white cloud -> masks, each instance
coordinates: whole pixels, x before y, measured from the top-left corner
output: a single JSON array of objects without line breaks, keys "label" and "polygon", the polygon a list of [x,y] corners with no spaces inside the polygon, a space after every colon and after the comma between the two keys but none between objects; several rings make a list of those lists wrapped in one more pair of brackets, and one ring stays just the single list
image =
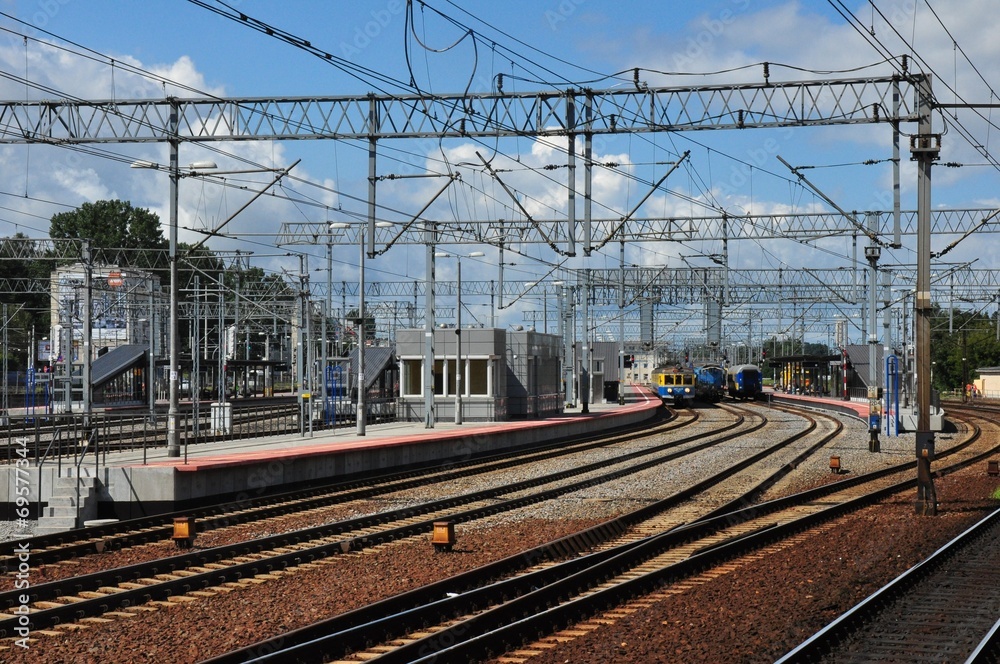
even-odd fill
[{"label": "white cloud", "polygon": [[[225,87],[213,87],[208,84],[203,74],[198,70],[190,57],[182,55],[177,61],[164,65],[155,65],[149,68],[155,74],[167,80],[216,96],[225,96]],[[192,96],[191,92],[177,86],[167,85],[165,89],[167,96]]]},{"label": "white cloud", "polygon": [[[141,159],[161,164],[169,162],[166,144],[108,144],[86,146],[82,151],[38,145],[7,146],[0,150],[0,176],[9,185],[0,188],[8,194],[24,193],[29,198],[3,201],[4,207],[24,209],[25,217],[9,211],[0,222],[0,236],[21,232],[39,236],[47,235],[50,216],[86,202],[120,198],[158,214],[166,238],[169,220],[169,181],[165,172],[127,167],[132,160]],[[187,86],[206,94],[225,95],[223,86],[210,86],[192,58],[183,55],[171,63],[149,65],[129,56],[115,56],[116,66],[77,56],[56,47],[29,42],[27,53],[19,42],[0,46],[0,69],[25,74],[36,85],[33,89],[7,79],[0,80],[0,95],[9,99],[49,99],[72,98],[101,100],[160,99],[165,95],[196,96]],[[227,187],[193,178],[182,178],[179,185],[178,208],[179,239],[183,242],[199,242],[206,236],[199,231],[212,231],[274,177],[271,173],[226,176]],[[307,205],[299,211],[277,196],[263,195],[221,230],[235,238],[213,238],[208,245],[217,251],[240,249],[262,255],[279,252],[263,234],[274,234],[282,221],[303,220],[302,211],[320,221],[327,215]],[[181,145],[181,165],[200,160],[214,160],[221,171],[253,169],[257,163],[267,168],[286,168],[295,159],[284,144],[261,141],[216,143],[218,151],[192,144]],[[305,190],[305,199],[336,207],[338,200],[332,178],[323,178],[321,190],[287,182],[284,194],[294,195]],[[164,86],[160,81],[131,73],[125,65],[142,68],[181,84]],[[296,176],[310,179],[304,162],[293,171]],[[118,156],[118,160],[89,156],[91,150]]]},{"label": "white cloud", "polygon": [[53,180],[72,194],[80,198],[84,202],[93,202],[118,198],[101,180],[100,174],[92,168],[58,168],[52,174]]},{"label": "white cloud", "polygon": [[[798,165],[823,165],[889,157],[891,136],[888,125],[789,131],[775,138],[774,132],[691,132],[683,136],[609,137],[595,159],[621,164],[616,169],[595,168],[593,184],[595,218],[624,215],[666,169],[669,155],[691,147],[692,171],[679,171],[664,185],[682,198],[658,190],[636,216],[705,215],[705,206],[723,206],[732,213],[829,209],[814,196],[794,186],[794,176],[775,160],[778,153]],[[770,62],[770,81],[888,73],[888,65],[855,73],[824,74],[877,62],[881,56],[855,30],[806,2],[762,3],[733,0],[681,24],[636,19],[632,30],[617,31],[602,47],[614,53],[619,66],[608,63],[607,70],[637,66],[664,71],[706,72],[741,68],[709,79],[642,74],[651,85],[689,85],[763,80],[763,62]],[[48,89],[35,91],[8,79],[0,80],[0,94],[9,99],[69,96],[91,99],[159,98],[193,93],[130,73],[121,64],[137,66],[209,94],[225,94],[225,85],[210,83],[195,54],[160,63],[145,63],[127,54],[116,56],[117,67],[72,56],[51,47],[16,43],[0,46],[0,68],[15,76],[24,75]],[[166,224],[169,209],[167,178],[162,172],[128,170],[127,164],[83,157],[70,151],[32,146],[0,149],[0,177],[9,191],[25,189],[30,196],[74,204],[116,196],[153,209]],[[331,144],[307,146],[303,143],[220,142],[214,146],[255,163],[283,167],[308,150],[311,157],[294,170],[301,178],[315,172],[323,190],[290,183],[279,193],[300,196],[323,205],[363,212],[367,174],[357,151],[330,159]],[[564,137],[500,142],[492,164],[534,217],[550,220],[566,213],[567,201]],[[877,3],[938,72],[935,88],[941,101],[953,101],[940,78],[954,79],[960,96],[970,101],[996,101],[922,2],[914,15],[906,11],[914,2]],[[490,147],[470,142],[454,142],[444,147],[451,164],[464,175],[431,210],[441,220],[520,219],[515,203],[482,169],[476,150],[490,159]],[[282,251],[259,244],[284,221],[322,221],[327,213],[322,209],[263,196],[224,229],[239,239],[212,238],[211,247],[221,250],[248,246],[261,253]],[[889,165],[817,170],[808,174],[825,192],[849,209],[883,208],[892,184]],[[995,76],[991,65],[1000,55],[1000,41],[993,38],[995,6],[986,0],[969,0],[941,15],[964,51],[987,77]],[[211,230],[247,200],[257,185],[240,182],[243,190],[206,185],[184,178],[180,188],[180,225]],[[985,169],[935,169],[935,198],[957,207],[996,203]],[[420,209],[444,183],[439,178],[378,183],[379,203],[395,209],[400,220]],[[813,255],[798,243],[772,243],[765,249],[746,242],[731,253],[742,264],[798,266],[809,260],[836,262],[829,253]],[[398,164],[394,150],[404,142],[386,142],[379,156],[379,171],[445,171],[436,141],[410,141],[400,150],[418,153],[408,164]],[[630,246],[627,261],[656,266],[697,250],[689,245],[662,243],[645,249]],[[945,133],[942,160],[983,161],[954,128]],[[224,170],[247,167],[242,161],[185,143],[181,163],[210,157]],[[421,248],[394,247],[390,268],[422,274]],[[166,162],[165,146],[106,146],[122,156]],[[993,149],[997,142],[984,121],[963,110],[960,118],[981,144]],[[904,207],[912,205],[915,177],[904,136],[902,164]],[[875,32],[893,55],[910,50],[876,17]],[[7,198],[3,203],[46,217],[64,208]],[[577,158],[577,215],[583,215],[583,161]],[[518,247],[534,256],[556,260],[545,245]],[[346,165],[339,183],[324,170],[335,161]],[[845,254],[842,238],[823,246],[832,252]],[[333,190],[339,185],[362,200],[341,199]],[[202,234],[183,231],[182,241],[201,240]],[[28,217],[29,222],[48,229],[46,223]],[[716,253],[718,247],[703,247],[704,253]],[[259,183],[271,179],[264,175],[253,177]],[[0,234],[15,230],[1,225]],[[344,275],[355,268],[345,263]]]}]

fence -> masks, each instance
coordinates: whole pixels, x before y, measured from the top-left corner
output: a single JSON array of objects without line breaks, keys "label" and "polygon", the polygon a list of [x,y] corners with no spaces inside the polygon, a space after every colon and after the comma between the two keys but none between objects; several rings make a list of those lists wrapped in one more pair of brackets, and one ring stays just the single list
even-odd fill
[{"label": "fence", "polygon": [[[81,413],[55,413],[11,415],[0,422],[0,438],[7,450],[0,458],[11,464],[18,458],[18,450],[26,449],[28,458],[35,459],[35,464],[56,463],[60,470],[65,457],[79,458],[83,444],[89,445],[85,452],[94,454],[95,471],[105,464],[109,452],[142,450],[142,464],[147,463],[149,451],[167,446],[167,420],[164,413],[158,412],[151,418],[148,411],[136,409],[125,412],[115,411],[97,411],[86,417]],[[225,418],[220,418],[212,409],[201,407],[197,418],[190,409],[178,413],[177,425],[180,443],[186,453],[188,446],[219,441],[248,439],[277,435],[297,434],[310,427],[297,403],[265,404],[250,402],[223,404],[230,407]],[[321,409],[315,408],[310,429],[315,432],[354,425],[357,412],[339,414],[335,421],[322,417]],[[395,403],[391,400],[376,400],[367,404],[368,423],[378,423],[395,420]]]}]

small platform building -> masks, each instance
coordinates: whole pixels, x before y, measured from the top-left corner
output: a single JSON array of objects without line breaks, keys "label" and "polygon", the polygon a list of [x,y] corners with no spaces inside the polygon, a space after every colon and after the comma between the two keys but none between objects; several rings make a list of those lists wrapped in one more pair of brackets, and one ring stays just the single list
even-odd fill
[{"label": "small platform building", "polygon": [[[510,419],[542,417],[562,413],[564,405],[560,372],[561,340],[558,336],[528,330],[512,331],[496,328],[467,328],[460,331],[461,353],[458,357],[459,335],[453,327],[436,329],[433,334],[433,367],[426,367],[425,331],[421,329],[397,330],[396,349],[399,358],[400,374],[396,418],[402,421],[425,421],[426,409],[425,387],[428,368],[432,374],[434,420],[454,420],[456,405],[456,382],[461,388],[462,416],[463,421],[501,421]],[[461,372],[461,379],[456,381],[457,370]]]}]

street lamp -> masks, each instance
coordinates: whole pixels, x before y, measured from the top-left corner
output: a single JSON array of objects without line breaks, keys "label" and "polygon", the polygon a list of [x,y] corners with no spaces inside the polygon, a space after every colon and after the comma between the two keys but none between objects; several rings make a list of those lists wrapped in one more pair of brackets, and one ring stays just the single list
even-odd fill
[{"label": "street lamp", "polygon": [[[178,143],[171,140],[169,172],[170,179],[169,212],[169,248],[168,252],[170,273],[169,308],[169,401],[167,419],[167,456],[172,457],[180,456],[178,420],[178,407],[179,393],[178,389],[179,363],[178,326],[178,183],[182,174],[178,164]],[[199,161],[188,165],[186,175],[195,175],[197,170],[214,169],[218,166],[212,161]],[[131,163],[131,168],[161,169],[160,165],[148,161],[140,160]]]},{"label": "street lamp", "polygon": [[869,451],[874,452],[880,452],[879,431],[877,372],[877,336],[876,332],[877,316],[877,299],[876,289],[877,267],[881,252],[881,248],[877,244],[865,246],[865,256],[869,263],[869,337],[868,341],[869,349],[869,372],[868,389],[869,411],[869,428],[870,432]]},{"label": "street lamp", "polygon": [[[461,254],[435,253],[435,257],[455,257],[457,262],[457,282],[456,295],[457,299],[456,320],[456,333],[455,410],[454,424],[462,425],[462,376],[465,370],[462,365],[461,342],[461,312],[462,308],[461,295]],[[477,251],[465,255],[471,258],[485,256],[485,252]]]},{"label": "street lamp", "polygon": [[[352,224],[345,222],[333,222],[328,226],[332,229],[346,229],[356,226],[358,233],[358,241],[360,253],[359,276],[359,294],[357,335],[358,343],[358,369],[357,388],[356,435],[361,436],[366,436],[366,421],[367,413],[365,393],[366,389],[364,376],[365,368],[364,360],[365,356],[365,316],[364,312],[365,306],[364,294],[365,288],[365,271],[366,257],[363,228],[366,224]],[[382,221],[384,222],[375,222],[375,226],[381,228],[392,227],[392,222]]]}]

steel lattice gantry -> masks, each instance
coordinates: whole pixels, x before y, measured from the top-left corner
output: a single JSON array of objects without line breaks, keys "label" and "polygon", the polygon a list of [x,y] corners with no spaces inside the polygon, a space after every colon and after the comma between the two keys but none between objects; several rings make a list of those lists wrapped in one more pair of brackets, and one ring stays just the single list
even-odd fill
[{"label": "steel lattice gantry", "polygon": [[[701,216],[656,218],[632,217],[621,229],[621,219],[591,219],[595,237],[606,237],[617,228],[616,241],[635,242],[680,241],[690,242],[786,239],[804,241],[833,237],[849,237],[863,233],[840,214],[830,213],[761,214],[737,216]],[[561,235],[560,227],[566,220],[524,220],[464,220],[460,223],[436,222],[442,242],[461,244],[500,244],[499,238],[505,238],[505,244],[546,244],[549,237]],[[1000,232],[1000,224],[982,224],[996,210],[987,208],[939,209],[931,212],[932,232],[935,236],[962,235],[973,229],[983,233]],[[328,234],[327,225],[313,222],[282,222],[276,240],[276,245],[320,244]],[[891,237],[895,232],[894,212],[889,211],[867,211],[853,213],[863,220],[873,216],[876,237]],[[422,229],[411,229],[407,232],[387,232],[379,229],[377,243],[391,240],[393,244],[423,245],[426,241]],[[901,210],[899,217],[899,234],[905,236],[915,236],[917,211]],[[357,239],[347,239],[343,235],[334,239],[334,244],[356,244]]]},{"label": "steel lattice gantry", "polygon": [[[772,82],[686,87],[651,87],[639,83],[631,90],[574,89],[513,94],[443,95],[314,97],[79,101],[75,100],[0,101],[0,144],[43,143],[54,145],[89,143],[200,142],[247,140],[355,139],[368,141],[372,151],[379,140],[425,138],[442,139],[530,137],[551,142],[559,137],[564,151],[579,135],[585,138],[585,160],[589,158],[589,139],[596,135],[719,129],[739,129],[912,122],[918,121],[919,91],[926,79],[922,76],[890,76],[795,82]],[[516,226],[500,221],[470,226],[477,231],[467,235],[459,225],[438,229],[454,242],[483,242],[502,234],[538,235],[554,246],[566,244],[565,254],[576,255],[576,218],[544,221],[525,219]],[[607,242],[626,238],[626,218],[592,221],[588,211],[583,223],[584,253]],[[690,237],[698,223],[680,221],[650,228],[640,221],[631,231],[648,240]],[[755,228],[780,228],[780,224],[733,224],[735,232],[753,234]],[[826,224],[834,218],[812,220]]]},{"label": "steel lattice gantry", "polygon": [[[632,268],[626,268],[625,295],[626,304],[647,300],[666,305],[697,305],[709,298],[725,299],[726,303],[758,305],[780,304],[792,297],[823,299],[850,305],[862,303],[867,290],[864,272],[852,269],[751,270],[721,268]],[[946,301],[951,295],[964,301],[985,303],[995,301],[1000,291],[1000,270],[971,268],[961,265],[936,274],[933,284],[937,300]],[[495,296],[509,302],[529,290],[524,281],[505,281],[502,285],[495,281],[462,280],[462,296],[481,297]],[[366,284],[366,298],[424,298],[427,288],[423,281],[381,281]],[[620,271],[592,269],[591,274],[590,298],[597,305],[616,306],[619,295]],[[915,279],[913,266],[894,269],[894,285],[912,289]],[[334,294],[357,298],[358,284],[354,282],[340,282],[334,285]],[[530,287],[536,297],[554,297],[557,288],[544,280]],[[457,284],[453,281],[437,281],[436,293],[450,297],[455,295]],[[325,294],[326,286],[320,281],[310,284],[314,294]]]},{"label": "steel lattice gantry", "polygon": [[[643,84],[632,90],[575,90],[516,93],[442,95],[374,95],[330,97],[171,98],[160,100],[74,100],[10,101],[0,103],[0,124],[4,129],[1,143],[120,143],[180,141],[209,142],[232,140],[437,138],[553,136],[694,130],[861,124],[876,122],[910,122],[918,120],[917,86],[924,76],[893,76],[793,82],[773,82],[687,87],[649,87]],[[171,114],[178,114],[176,137],[172,129]],[[896,113],[894,97],[900,102]]]},{"label": "steel lattice gantry", "polygon": [[[784,270],[746,270],[717,267],[643,268],[629,267],[624,270],[625,301],[631,303],[648,300],[670,305],[692,305],[701,303],[708,297],[732,303],[761,305],[785,303],[791,297],[825,299],[846,304],[856,304],[863,301],[866,286],[864,272],[851,268]],[[1000,294],[1000,271],[959,265],[938,270],[931,281],[937,302],[947,302],[953,299],[973,303],[994,302]],[[75,240],[50,240],[22,238],[2,239],[5,251],[0,260],[79,259],[79,242]],[[592,269],[591,274],[591,298],[596,305],[614,306],[617,302],[622,275],[620,270]],[[465,280],[462,286],[463,296],[496,296],[506,303],[525,292],[525,284],[519,280],[505,282]],[[366,284],[366,298],[423,298],[427,290],[424,281],[379,281]],[[47,280],[22,277],[0,277],[0,292],[9,294],[48,293],[50,287]],[[283,295],[273,301],[278,305],[277,311],[264,314],[288,315],[293,298],[288,294],[247,292],[241,294],[246,300],[260,302],[263,295]],[[893,285],[912,288],[915,281],[914,268],[905,266],[893,268]],[[358,285],[355,281],[335,284],[335,294],[356,298]],[[135,252],[111,250],[108,254],[116,258],[111,264],[127,264]],[[540,282],[533,286],[538,296],[553,297],[556,290],[550,283]],[[440,295],[455,295],[456,283],[440,280],[437,287]],[[316,280],[309,285],[313,294],[326,294],[326,284]],[[225,316],[233,317],[230,303]],[[210,300],[202,306],[214,307]],[[181,305],[186,314],[189,305]]]},{"label": "steel lattice gantry", "polygon": [[[529,93],[388,96],[383,95],[265,98],[215,98],[95,101],[57,100],[0,102],[0,143],[42,143],[57,145],[88,143],[205,142],[238,140],[367,139],[371,150],[369,178],[374,178],[374,152],[377,142],[384,139],[530,137],[551,141],[562,136],[570,146],[578,135],[585,138],[585,159],[589,159],[590,139],[594,135],[698,130],[916,122],[920,116],[921,90],[930,88],[924,75],[868,77],[813,81],[771,82],[765,73],[762,83],[684,87],[650,87],[636,80],[633,90],[572,89]],[[838,215],[798,216],[793,218],[653,220],[621,219],[591,220],[588,208],[583,223],[584,253],[611,241],[729,238],[809,237],[817,233],[843,232],[845,227]],[[576,218],[567,219],[440,225],[441,239],[456,242],[489,242],[497,237],[542,238],[554,247],[565,244],[566,255],[576,255]],[[946,223],[960,225],[977,214],[949,217]],[[375,252],[374,229],[369,219],[368,251]]]}]

